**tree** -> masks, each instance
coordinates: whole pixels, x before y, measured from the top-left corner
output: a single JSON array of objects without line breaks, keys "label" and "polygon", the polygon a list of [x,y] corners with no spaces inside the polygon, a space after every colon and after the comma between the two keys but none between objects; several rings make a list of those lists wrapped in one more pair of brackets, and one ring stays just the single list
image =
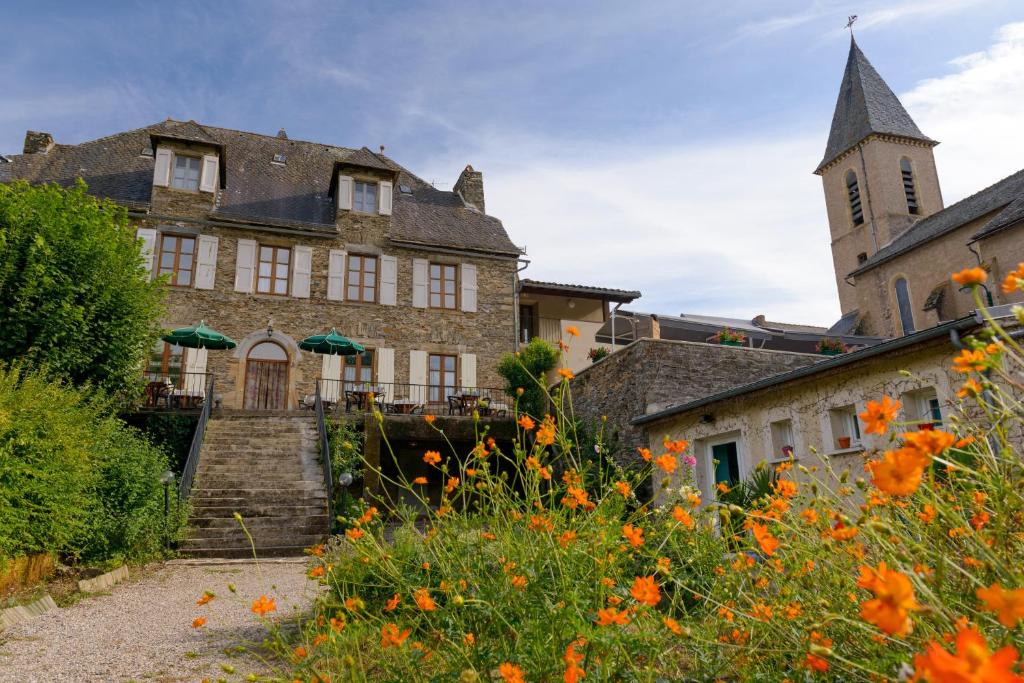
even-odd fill
[{"label": "tree", "polygon": [[506,381],[506,391],[511,396],[516,396],[520,388],[524,392],[518,400],[520,413],[525,413],[540,418],[547,412],[548,398],[546,388],[547,383],[546,376],[558,363],[559,353],[551,344],[539,338],[535,338],[517,353],[505,354],[498,365],[497,371]]},{"label": "tree", "polygon": [[141,383],[141,368],[160,332],[159,322],[163,311],[161,286],[158,281],[150,281],[125,210],[109,201],[89,196],[81,180],[68,189],[55,185],[31,186],[23,182],[0,184],[0,360],[18,360],[27,367],[43,368],[78,385],[92,384],[122,401],[137,396]]}]

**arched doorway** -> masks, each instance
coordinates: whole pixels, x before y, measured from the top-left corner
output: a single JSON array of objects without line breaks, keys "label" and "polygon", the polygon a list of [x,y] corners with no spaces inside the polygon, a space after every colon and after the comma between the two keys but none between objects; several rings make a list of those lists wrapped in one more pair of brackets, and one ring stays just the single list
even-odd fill
[{"label": "arched doorway", "polygon": [[243,408],[247,409],[264,410],[282,410],[287,408],[289,357],[283,346],[271,341],[264,341],[253,346],[247,354]]}]

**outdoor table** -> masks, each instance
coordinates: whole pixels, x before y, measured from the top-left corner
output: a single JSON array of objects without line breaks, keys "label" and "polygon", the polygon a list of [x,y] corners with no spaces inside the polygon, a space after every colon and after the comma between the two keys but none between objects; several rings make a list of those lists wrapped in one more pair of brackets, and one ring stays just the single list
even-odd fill
[{"label": "outdoor table", "polygon": [[401,414],[411,414],[419,404],[415,401],[411,399],[398,399],[392,403],[395,412]]},{"label": "outdoor table", "polygon": [[458,397],[461,403],[463,414],[470,415],[474,410],[478,410],[482,416],[483,414],[484,406],[479,405],[480,394],[460,394]]}]

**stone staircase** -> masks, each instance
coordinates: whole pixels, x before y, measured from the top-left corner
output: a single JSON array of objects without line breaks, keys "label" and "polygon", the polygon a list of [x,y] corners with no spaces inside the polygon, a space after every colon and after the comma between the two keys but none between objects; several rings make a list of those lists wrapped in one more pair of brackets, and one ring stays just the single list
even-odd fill
[{"label": "stone staircase", "polygon": [[303,550],[324,540],[329,531],[329,521],[315,419],[309,412],[265,411],[219,411],[208,421],[190,500],[192,507],[186,538],[179,549],[187,556],[229,558],[252,557],[252,546],[233,514],[239,512],[252,536],[258,557],[301,555]]}]

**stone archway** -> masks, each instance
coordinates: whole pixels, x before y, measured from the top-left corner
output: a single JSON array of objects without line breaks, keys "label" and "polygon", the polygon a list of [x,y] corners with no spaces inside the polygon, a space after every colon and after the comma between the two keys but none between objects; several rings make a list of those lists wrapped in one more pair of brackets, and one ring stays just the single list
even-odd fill
[{"label": "stone archway", "polygon": [[[227,404],[237,408],[256,409],[268,407],[265,401],[254,404],[251,394],[254,381],[267,381],[269,377],[267,373],[273,370],[272,362],[280,363],[280,379],[284,384],[283,398],[280,405],[269,406],[291,410],[298,409],[297,385],[303,379],[298,368],[302,353],[294,339],[275,329],[268,335],[265,329],[250,333],[241,340],[232,354],[234,389],[227,398]],[[277,347],[285,358],[278,354],[265,353],[260,350],[271,351]],[[260,373],[249,372],[258,366]],[[250,395],[247,399],[247,390]]]}]

